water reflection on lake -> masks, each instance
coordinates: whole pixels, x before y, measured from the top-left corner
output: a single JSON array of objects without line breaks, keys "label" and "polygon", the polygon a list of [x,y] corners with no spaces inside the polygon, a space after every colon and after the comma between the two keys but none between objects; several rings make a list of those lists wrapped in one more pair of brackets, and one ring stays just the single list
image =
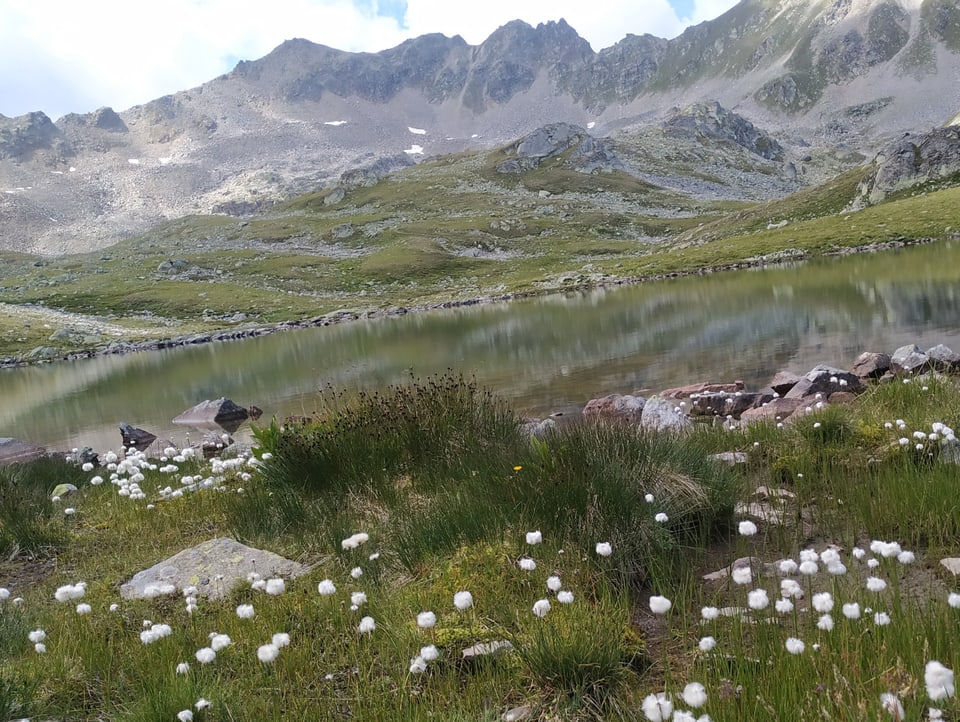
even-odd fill
[{"label": "water reflection on lake", "polygon": [[58,448],[88,445],[101,449],[119,445],[118,423],[125,421],[181,443],[185,430],[169,423],[174,416],[204,399],[227,396],[242,405],[257,404],[269,416],[307,413],[315,408],[315,390],[328,383],[336,387],[375,387],[452,369],[472,375],[513,402],[516,409],[535,415],[578,408],[594,395],[648,391],[701,380],[741,380],[760,388],[781,368],[803,373],[819,361],[845,366],[862,350],[887,351],[913,341],[925,348],[942,342],[960,351],[960,243],[950,242],[870,255],[826,259],[792,267],[728,273],[430,313],[271,335],[249,340],[0,371],[0,436],[12,436]]}]

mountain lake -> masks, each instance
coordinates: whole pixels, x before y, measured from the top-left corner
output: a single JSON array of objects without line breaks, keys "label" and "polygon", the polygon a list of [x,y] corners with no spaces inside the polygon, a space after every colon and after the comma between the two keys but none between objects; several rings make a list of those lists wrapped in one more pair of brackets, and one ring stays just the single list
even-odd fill
[{"label": "mountain lake", "polygon": [[[827,258],[772,268],[730,272],[571,293],[274,334],[253,339],[0,370],[0,434],[62,450],[89,445],[99,451],[120,446],[119,424],[124,421],[180,444],[201,439],[203,432],[172,424],[170,419],[202,400],[226,396],[243,406],[256,405],[265,411],[260,423],[317,410],[317,391],[328,384],[337,389],[377,388],[451,370],[471,376],[509,401],[520,414],[542,417],[554,412],[577,413],[590,398],[613,393],[649,394],[673,386],[702,381],[744,380],[749,390],[763,388],[780,369],[804,373],[820,362],[845,368],[864,350],[890,352],[912,342],[924,349],[942,343],[960,351],[960,240],[889,251]],[[234,434],[239,441],[252,439],[247,424]]]}]

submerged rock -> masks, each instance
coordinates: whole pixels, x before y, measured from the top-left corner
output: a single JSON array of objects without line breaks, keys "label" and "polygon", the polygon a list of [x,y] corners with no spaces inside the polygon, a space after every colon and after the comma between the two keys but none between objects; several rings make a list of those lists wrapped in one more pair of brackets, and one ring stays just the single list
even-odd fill
[{"label": "submerged rock", "polygon": [[248,410],[238,405],[231,400],[223,397],[213,400],[206,400],[185,411],[173,419],[173,423],[201,427],[219,426],[233,432],[250,416]]}]

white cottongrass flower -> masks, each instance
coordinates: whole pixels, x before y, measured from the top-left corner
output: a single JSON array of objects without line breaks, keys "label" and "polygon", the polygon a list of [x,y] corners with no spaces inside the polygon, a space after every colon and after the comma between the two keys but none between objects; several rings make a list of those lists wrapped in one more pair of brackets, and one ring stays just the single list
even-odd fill
[{"label": "white cottongrass flower", "polygon": [[0,586],[0,601],[4,601],[8,599],[11,595],[9,589]]},{"label": "white cottongrass flower", "polygon": [[189,663],[185,662],[180,662],[176,667],[176,675],[185,675],[189,673],[190,668]]},{"label": "white cottongrass flower", "polygon": [[896,721],[902,721],[905,717],[905,711],[897,696],[890,693],[882,693],[880,697],[881,708],[891,714]]},{"label": "white cottongrass flower", "polygon": [[912,551],[904,550],[897,557],[899,563],[906,565],[914,563],[916,559],[915,555]]},{"label": "white cottongrass flower", "polygon": [[427,646],[422,647],[420,651],[420,656],[427,662],[436,660],[439,656],[439,652],[436,646],[431,644]]},{"label": "white cottongrass flower", "polygon": [[654,518],[655,522],[660,523],[666,523],[669,519],[668,515],[663,512],[658,512]]},{"label": "white cottongrass flower", "polygon": [[277,647],[281,648],[289,645],[290,641],[290,637],[288,633],[280,632],[272,635],[271,643]]},{"label": "white cottongrass flower", "polygon": [[412,659],[409,668],[409,674],[421,674],[425,672],[427,668],[427,664],[423,657],[418,655]]},{"label": "white cottongrass flower", "polygon": [[947,600],[949,606],[956,609],[960,607],[960,594],[956,593],[949,593]]},{"label": "white cottongrass flower", "polygon": [[837,561],[831,563],[827,565],[827,572],[832,575],[837,576],[841,576],[847,573],[847,568],[841,561]]},{"label": "white cottongrass flower", "polygon": [[435,613],[431,611],[425,611],[417,614],[417,623],[419,628],[426,629],[433,628],[436,624],[437,619]]},{"label": "white cottongrass flower", "polygon": [[564,590],[557,593],[557,601],[564,604],[568,604],[574,602],[574,594],[570,591]]},{"label": "white cottongrass flower", "polygon": [[525,537],[527,545],[537,545],[542,543],[542,533],[538,530],[536,531],[531,531],[526,533]]},{"label": "white cottongrass flower", "polygon": [[886,589],[887,584],[883,579],[876,577],[869,577],[866,582],[866,586],[869,591],[876,592],[880,592]]},{"label": "white cottongrass flower", "polygon": [[207,664],[213,662],[216,657],[216,653],[211,647],[204,647],[196,651],[195,656],[198,662],[202,664]]},{"label": "white cottongrass flower", "polygon": [[527,571],[534,571],[537,567],[536,563],[533,559],[528,557],[524,557],[519,560],[518,565],[522,570]]},{"label": "white cottongrass flower", "polygon": [[363,574],[362,568],[358,566],[353,568],[350,573],[350,576],[354,579],[359,579]]},{"label": "white cottongrass flower", "polygon": [[197,710],[201,710],[207,708],[211,706],[210,702],[204,698],[199,698],[194,705]]},{"label": "white cottongrass flower", "polygon": [[811,561],[816,562],[820,559],[819,554],[813,549],[805,549],[799,552],[799,558],[801,562]]},{"label": "white cottongrass flower", "polygon": [[642,710],[647,718],[651,722],[663,722],[670,719],[673,712],[673,706],[671,698],[664,693],[648,695],[643,701],[642,706]]},{"label": "white cottongrass flower", "polygon": [[351,593],[351,604],[356,607],[358,607],[364,604],[368,601],[366,593],[358,591]]},{"label": "white cottongrass flower", "polygon": [[85,462],[81,467],[82,471],[85,472],[91,472],[95,468],[93,464],[90,462]]},{"label": "white cottongrass flower", "polygon": [[792,559],[784,559],[779,564],[779,571],[782,575],[787,576],[797,573],[798,569],[798,564]]},{"label": "white cottongrass flower", "polygon": [[64,509],[64,514],[68,516],[71,516],[76,514],[76,509],[72,507],[68,507]]},{"label": "white cottongrass flower", "polygon": [[698,682],[691,682],[686,685],[682,693],[683,700],[691,707],[696,708],[704,706],[707,701],[707,694],[704,685]]},{"label": "white cottongrass flower", "polygon": [[177,713],[177,720],[180,722],[192,722],[194,718],[193,713],[191,709],[184,709]]},{"label": "white cottongrass flower", "polygon": [[876,569],[880,564],[879,560],[875,559],[870,559],[867,561],[867,565],[869,569]]},{"label": "white cottongrass flower", "polygon": [[380,558],[380,553],[378,552],[373,552],[375,553],[371,553],[368,557],[368,561],[375,561]]},{"label": "white cottongrass flower", "polygon": [[663,596],[651,596],[649,602],[649,606],[652,612],[656,614],[665,614],[672,608],[672,602],[667,598]]},{"label": "white cottongrass flower", "polygon": [[361,532],[352,535],[349,537],[341,541],[341,546],[343,550],[352,550],[369,540],[369,534]]},{"label": "white cottongrass flower", "polygon": [[712,636],[706,636],[701,638],[698,644],[699,649],[704,652],[709,652],[714,649],[716,645],[716,639]]},{"label": "white cottongrass flower", "polygon": [[115,612],[119,610],[119,605],[115,603],[112,603],[109,608],[110,613],[111,612]]},{"label": "white cottongrass flower", "polygon": [[857,619],[861,616],[861,612],[859,604],[855,602],[851,603],[843,604],[842,609],[843,615],[848,619],[853,620]]},{"label": "white cottongrass flower", "polygon": [[376,628],[375,620],[370,616],[364,616],[361,620],[357,628],[359,634],[371,634]]},{"label": "white cottongrass flower", "polygon": [[46,653],[47,649],[45,644],[41,643],[35,643],[34,646],[35,652],[38,654],[42,654]]},{"label": "white cottongrass flower", "polygon": [[821,592],[823,593],[814,594],[812,598],[812,603],[815,610],[821,613],[829,613],[834,608],[834,600],[832,596],[829,592]]},{"label": "white cottongrass flower", "polygon": [[716,620],[719,616],[719,608],[711,606],[706,606],[701,609],[701,616],[703,620],[708,621]]},{"label": "white cottongrass flower", "polygon": [[862,560],[866,555],[866,551],[859,547],[854,547],[851,553],[853,557],[858,560]]},{"label": "white cottongrass flower", "polygon": [[318,585],[318,593],[325,596],[332,595],[336,593],[336,587],[332,580],[328,579],[323,579]]},{"label": "white cottongrass flower", "polygon": [[28,634],[28,638],[30,642],[35,644],[41,642],[45,640],[47,635],[45,631],[41,629],[36,630],[32,631]]},{"label": "white cottongrass flower", "polygon": [[236,612],[237,616],[242,619],[249,619],[255,616],[255,612],[253,604],[242,604],[236,607]]},{"label": "white cottongrass flower", "polygon": [[270,643],[259,646],[257,650],[257,656],[260,662],[266,664],[271,663],[276,660],[279,655],[279,649],[275,644]]},{"label": "white cottongrass flower", "polygon": [[824,631],[831,631],[834,627],[834,622],[832,616],[829,614],[824,614],[818,619],[817,626],[818,628]]},{"label": "white cottongrass flower", "polygon": [[671,719],[674,722],[698,722],[695,716],[691,711],[677,709],[675,710]]},{"label": "white cottongrass flower", "polygon": [[775,602],[775,608],[777,612],[781,614],[785,614],[789,613],[793,611],[794,607],[793,603],[788,599],[780,599]]},{"label": "white cottongrass flower", "polygon": [[877,612],[874,616],[874,621],[877,626],[885,626],[889,624],[891,620],[890,615],[884,612]]},{"label": "white cottongrass flower", "polygon": [[954,672],[938,661],[932,660],[926,664],[924,677],[928,695],[931,700],[936,701],[949,697],[954,696],[955,692],[954,679]]},{"label": "white cottongrass flower", "polygon": [[58,588],[55,593],[55,599],[59,602],[64,602],[84,597],[86,589],[86,582],[78,582],[77,584],[69,585],[65,585]]},{"label": "white cottongrass flower", "polygon": [[533,606],[532,611],[537,617],[544,618],[551,608],[549,600],[544,598],[537,601]]},{"label": "white cottongrass flower", "polygon": [[798,568],[801,575],[812,576],[818,573],[819,569],[817,562],[813,561],[802,561]]},{"label": "white cottongrass flower", "polygon": [[832,548],[828,548],[820,553],[820,561],[825,565],[829,565],[840,561],[840,556],[838,551]]},{"label": "white cottongrass flower", "polygon": [[803,653],[805,649],[805,643],[800,639],[793,637],[788,637],[785,643],[785,646],[788,652],[795,655],[798,655]]},{"label": "white cottongrass flower", "polygon": [[756,524],[752,521],[748,520],[739,522],[738,527],[739,534],[743,536],[752,536],[757,534],[758,529]]},{"label": "white cottongrass flower", "polygon": [[272,578],[272,579],[267,580],[265,590],[267,594],[276,596],[285,592],[285,581],[281,578]]},{"label": "white cottongrass flower", "polygon": [[647,493],[644,498],[646,503],[652,503],[654,502],[654,498],[653,494],[649,493]]},{"label": "white cottongrass flower", "polygon": [[885,558],[890,558],[898,556],[902,552],[902,548],[898,542],[885,542],[878,540],[873,540],[870,545],[870,549],[873,553],[881,556]]},{"label": "white cottongrass flower", "polygon": [[220,651],[233,643],[228,634],[213,634],[210,638],[210,647],[216,652]]},{"label": "white cottongrass flower", "polygon": [[76,613],[79,615],[84,615],[92,613],[92,606],[86,603],[81,603],[76,606]]},{"label": "white cottongrass flower", "polygon": [[467,591],[461,591],[454,594],[454,605],[458,610],[463,611],[473,606],[473,598],[471,592]]},{"label": "white cottongrass flower", "polygon": [[733,569],[731,575],[734,582],[738,585],[744,585],[749,584],[752,580],[752,572],[750,566],[741,566]]},{"label": "white cottongrass flower", "polygon": [[606,542],[597,542],[595,549],[597,555],[605,557],[609,557],[612,553],[612,547],[610,543]]},{"label": "white cottongrass flower", "polygon": [[765,608],[769,605],[769,598],[765,589],[756,589],[748,592],[748,606],[754,610],[761,610]]},{"label": "white cottongrass flower", "polygon": [[561,580],[559,576],[549,576],[546,582],[547,586],[550,591],[557,592],[561,590],[562,586]]}]

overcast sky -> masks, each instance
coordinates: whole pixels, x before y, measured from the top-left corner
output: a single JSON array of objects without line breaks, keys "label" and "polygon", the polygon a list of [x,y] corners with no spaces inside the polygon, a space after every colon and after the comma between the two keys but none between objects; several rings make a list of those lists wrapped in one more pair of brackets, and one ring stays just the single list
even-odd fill
[{"label": "overcast sky", "polygon": [[199,85],[233,68],[238,61],[261,58],[286,39],[297,37],[349,51],[379,51],[424,33],[439,32],[449,36],[460,34],[470,44],[479,44],[496,28],[517,17],[533,25],[563,17],[597,50],[612,45],[628,33],[676,37],[686,26],[715,18],[737,3],[733,0],[533,0],[173,0],[0,0],[0,115],[13,116],[40,109],[55,120],[68,112],[89,112],[105,105],[120,111],[160,96]]}]

